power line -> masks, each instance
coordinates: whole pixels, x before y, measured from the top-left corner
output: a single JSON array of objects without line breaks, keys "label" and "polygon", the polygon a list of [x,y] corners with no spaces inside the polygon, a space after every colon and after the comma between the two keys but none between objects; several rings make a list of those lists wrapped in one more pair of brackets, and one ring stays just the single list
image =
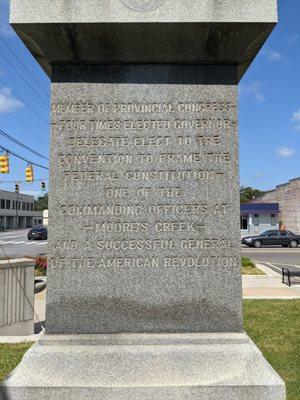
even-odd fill
[{"label": "power line", "polygon": [[[30,108],[32,112],[38,116],[42,121],[48,125],[48,121],[44,118],[35,110],[18,95],[15,91],[10,88],[11,92],[20,100],[29,108]],[[4,87],[7,87],[7,85],[5,84],[1,78],[0,77],[0,81]]]},{"label": "power line", "polygon": [[[44,130],[45,129],[44,124],[41,123],[36,117],[31,115],[30,110],[27,110],[25,107],[24,111],[26,114],[28,116],[42,129]],[[29,128],[24,125],[24,124],[18,116],[14,112],[13,118],[17,120],[23,127],[29,131]],[[44,140],[42,137],[35,133],[34,134],[35,136],[39,137],[39,138],[47,143],[49,142]],[[33,134],[31,131],[30,133]]]},{"label": "power line", "polygon": [[41,154],[14,138],[4,131],[0,129],[0,135],[1,135],[6,138],[18,145],[31,152],[39,157],[40,157],[48,161],[49,159],[43,155]]},{"label": "power line", "polygon": [[10,46],[6,40],[2,37],[0,37],[0,38],[5,45],[15,57],[23,67],[30,76],[36,83],[44,93],[48,98],[48,93],[46,92],[42,86],[30,71]]},{"label": "power line", "polygon": [[12,155],[28,163],[36,166],[40,168],[48,170],[49,168],[33,162],[19,155],[5,147],[1,145],[0,144],[0,149],[7,152]]},{"label": "power line", "polygon": [[[25,128],[29,133],[30,134],[33,136],[33,135],[37,137],[41,140],[45,142],[47,144],[49,144],[49,141],[44,138],[36,133],[37,132],[33,132],[17,117],[18,116],[14,114],[13,117],[14,119],[18,121],[18,123],[23,127],[21,128]],[[40,126],[44,129],[42,125],[37,121]]]},{"label": "power line", "polygon": [[[39,135],[35,132],[33,134],[30,129],[32,128],[27,128],[29,127],[25,125],[17,115],[15,112],[11,117],[15,120],[19,122],[19,124],[31,134],[37,137],[46,143],[49,144],[49,141],[44,139],[43,137]],[[45,129],[44,125],[34,116],[31,115],[30,110],[27,110],[25,107],[24,112],[25,112],[27,116],[29,116],[31,120],[35,123],[43,130]]]},{"label": "power line", "polygon": [[7,133],[1,129],[0,130],[0,135],[1,135],[6,138],[13,142],[21,147],[22,147],[27,150],[41,158],[45,159],[45,160],[49,161],[49,159],[40,153],[36,151],[24,144],[19,141],[11,136]]},{"label": "power line", "polygon": [[0,50],[0,54],[11,67],[12,68],[14,69],[21,78],[31,89],[42,102],[48,107],[48,105],[47,103],[34,88],[24,77],[18,70],[8,59]]},{"label": "power line", "polygon": [[[25,180],[21,180],[15,179],[17,180],[0,180],[0,184],[11,183],[32,183]],[[34,182],[39,182],[48,181],[49,179],[50,178],[45,178],[43,179],[34,179]]]}]

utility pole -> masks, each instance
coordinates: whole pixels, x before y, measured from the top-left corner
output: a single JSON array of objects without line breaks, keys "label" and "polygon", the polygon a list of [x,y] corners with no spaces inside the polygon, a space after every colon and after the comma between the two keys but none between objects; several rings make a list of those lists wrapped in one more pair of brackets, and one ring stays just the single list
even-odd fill
[{"label": "utility pole", "polygon": [[[19,186],[20,185],[16,184],[16,188],[15,192],[17,193],[16,208],[15,225],[15,226],[16,231],[19,227],[18,215],[19,207]],[[17,187],[18,185],[18,189],[17,191]]]}]

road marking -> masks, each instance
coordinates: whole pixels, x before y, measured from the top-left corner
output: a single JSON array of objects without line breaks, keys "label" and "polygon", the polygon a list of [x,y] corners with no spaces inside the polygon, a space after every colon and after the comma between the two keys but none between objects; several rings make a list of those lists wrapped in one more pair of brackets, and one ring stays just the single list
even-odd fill
[{"label": "road marking", "polygon": [[18,241],[0,241],[0,244],[3,245],[9,244],[10,245],[17,245],[21,244],[37,246],[38,245],[46,245],[48,243],[47,241],[43,242],[33,242],[27,241],[29,242],[22,241],[16,242]]},{"label": "road marking", "polygon": [[275,269],[280,271],[281,272],[282,271],[281,268],[277,267],[274,265],[268,262],[269,263],[265,263],[267,264],[271,267],[275,268]]},{"label": "road marking", "polygon": [[267,268],[268,268],[272,271],[280,275],[282,274],[282,273],[281,269],[275,266],[270,263],[266,262],[262,263],[261,264]]},{"label": "road marking", "polygon": [[[293,264],[281,263],[274,263],[272,264],[278,265],[282,265],[283,267],[288,266],[299,268],[300,268],[300,265]],[[271,263],[270,265],[272,265]]]},{"label": "road marking", "polygon": [[2,239],[15,238],[19,236],[25,236],[24,232],[23,234],[9,235],[10,236],[0,235],[1,240]]},{"label": "road marking", "polygon": [[23,244],[26,242],[24,241],[19,242],[13,241],[0,241],[1,244],[4,245],[8,244],[12,245]]},{"label": "road marking", "polygon": [[[270,263],[265,263],[265,266],[268,267],[275,272],[276,272],[280,275],[282,275],[282,268],[280,268]],[[300,268],[300,266],[294,265],[289,264],[290,266]],[[284,266],[287,266],[287,264],[284,264]]]},{"label": "road marking", "polygon": [[285,267],[283,266],[288,266],[300,268],[300,265],[294,264],[290,264],[282,262],[278,262],[277,264],[277,262],[269,263],[269,261],[265,261],[253,260],[255,263],[262,264],[267,264],[274,265],[274,267],[277,268],[279,267],[275,267],[275,265],[279,265]]},{"label": "road marking", "polygon": [[282,253],[288,254],[292,253],[294,254],[296,253],[300,253],[300,250],[298,249],[291,249],[293,248],[283,250],[279,250],[276,248],[267,250],[259,249],[242,249],[242,252],[245,253],[249,252],[250,253],[258,252],[261,253],[275,253],[273,254]]},{"label": "road marking", "polygon": [[29,245],[38,246],[39,245],[43,245],[47,244],[47,241],[43,242],[30,242],[25,244]]}]

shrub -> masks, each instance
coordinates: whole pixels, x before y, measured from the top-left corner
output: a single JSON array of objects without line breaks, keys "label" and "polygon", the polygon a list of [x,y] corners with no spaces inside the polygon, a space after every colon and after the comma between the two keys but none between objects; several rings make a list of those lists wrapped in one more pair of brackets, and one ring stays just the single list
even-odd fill
[{"label": "shrub", "polygon": [[45,257],[37,257],[35,260],[35,265],[36,275],[42,276],[46,275],[47,265],[47,258]]},{"label": "shrub", "polygon": [[242,266],[245,267],[255,267],[255,266],[254,262],[250,259],[246,257],[242,257]]},{"label": "shrub", "polygon": [[255,264],[251,259],[244,257],[243,256],[241,260],[242,268],[242,275],[265,275],[265,273],[258,268],[257,268]]}]

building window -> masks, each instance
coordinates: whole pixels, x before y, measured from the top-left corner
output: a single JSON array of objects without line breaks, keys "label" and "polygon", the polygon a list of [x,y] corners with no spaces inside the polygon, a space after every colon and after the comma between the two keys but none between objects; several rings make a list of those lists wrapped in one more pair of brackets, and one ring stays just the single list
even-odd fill
[{"label": "building window", "polygon": [[22,210],[25,211],[26,209],[26,203],[24,202],[22,202]]},{"label": "building window", "polygon": [[11,201],[10,200],[6,200],[6,209],[9,210],[10,210],[11,205]]},{"label": "building window", "polygon": [[277,223],[276,219],[276,215],[275,214],[271,214],[271,226],[276,226],[276,221]]},{"label": "building window", "polygon": [[33,211],[33,203],[30,203],[30,211]]},{"label": "building window", "polygon": [[253,221],[253,225],[255,226],[259,226],[259,215],[258,214],[254,214]]},{"label": "building window", "polygon": [[3,199],[1,199],[1,209],[5,209],[5,200]]},{"label": "building window", "polygon": [[240,217],[240,221],[241,229],[243,230],[247,230],[248,228],[248,216],[242,216]]},{"label": "building window", "polygon": [[26,211],[27,211],[31,210],[29,208],[29,203],[27,201],[26,206]]}]

